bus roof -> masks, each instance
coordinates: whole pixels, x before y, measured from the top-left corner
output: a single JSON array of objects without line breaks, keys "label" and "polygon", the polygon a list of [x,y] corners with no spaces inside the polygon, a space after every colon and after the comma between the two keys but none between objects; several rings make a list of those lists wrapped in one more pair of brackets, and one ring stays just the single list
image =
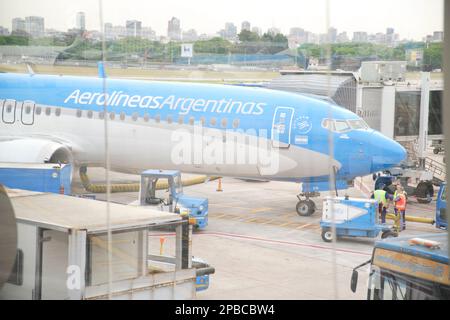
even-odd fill
[{"label": "bus roof", "polygon": [[[435,261],[447,264],[449,263],[448,250],[448,238],[447,233],[437,233],[432,234],[428,234],[417,236],[394,238],[378,241],[375,244],[375,248],[382,248],[388,250],[399,252]],[[418,238],[435,241],[440,243],[439,248],[432,249],[424,246],[418,245],[413,245],[408,242],[414,238]]]}]

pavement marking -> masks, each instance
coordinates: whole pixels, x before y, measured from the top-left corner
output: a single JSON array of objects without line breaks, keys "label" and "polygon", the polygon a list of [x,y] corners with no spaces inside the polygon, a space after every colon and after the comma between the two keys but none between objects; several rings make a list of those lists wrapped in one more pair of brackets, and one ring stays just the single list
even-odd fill
[{"label": "pavement marking", "polygon": [[299,230],[305,228],[306,228],[312,224],[310,223],[306,224],[300,226],[296,228],[295,229]]},{"label": "pavement marking", "polygon": [[264,208],[259,208],[251,210],[250,212],[252,213],[256,213],[264,211],[272,210],[272,208],[266,207],[262,207]]}]

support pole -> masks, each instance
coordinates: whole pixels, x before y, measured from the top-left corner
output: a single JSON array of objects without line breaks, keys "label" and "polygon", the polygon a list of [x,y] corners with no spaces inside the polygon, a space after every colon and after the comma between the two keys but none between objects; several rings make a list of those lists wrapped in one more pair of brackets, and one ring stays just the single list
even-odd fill
[{"label": "support pole", "polygon": [[426,155],[428,130],[429,110],[429,104],[430,72],[421,72],[421,93],[420,108],[419,129],[418,148],[418,152],[419,164],[420,168],[425,169],[425,161]]}]

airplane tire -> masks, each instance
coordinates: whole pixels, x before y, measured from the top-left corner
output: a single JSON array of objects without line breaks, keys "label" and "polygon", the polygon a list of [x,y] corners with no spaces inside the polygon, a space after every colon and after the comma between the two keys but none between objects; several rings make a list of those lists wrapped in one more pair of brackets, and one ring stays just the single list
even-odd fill
[{"label": "airplane tire", "polygon": [[433,194],[433,188],[431,183],[423,182],[421,182],[417,187],[415,192],[418,204],[419,203],[429,204],[432,200]]},{"label": "airplane tire", "polygon": [[331,230],[332,229],[327,228],[323,228],[321,234],[322,239],[326,242],[331,242],[333,239],[333,234]]},{"label": "airplane tire", "polygon": [[382,240],[383,239],[394,237],[398,237],[398,234],[396,232],[389,230],[385,231],[384,230],[381,236]]},{"label": "airplane tire", "polygon": [[315,211],[315,203],[311,200],[302,200],[298,202],[296,206],[296,210],[299,216],[311,216]]}]

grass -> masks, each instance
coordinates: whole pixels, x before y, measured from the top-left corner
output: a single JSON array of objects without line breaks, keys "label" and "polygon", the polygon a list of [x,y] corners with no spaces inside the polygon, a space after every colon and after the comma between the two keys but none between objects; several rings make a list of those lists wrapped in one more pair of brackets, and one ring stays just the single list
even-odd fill
[{"label": "grass", "polygon": [[[252,82],[270,80],[279,76],[280,73],[268,71],[223,71],[201,70],[184,70],[180,69],[174,70],[129,68],[125,69],[111,68],[106,68],[107,75],[112,78],[125,78],[153,80],[166,80],[212,82],[219,83],[224,82],[229,83],[231,82],[246,81]],[[37,65],[33,67],[35,73],[40,74],[53,74],[83,76],[97,76],[97,67],[91,67]],[[18,73],[24,73],[28,72],[24,64],[16,65],[0,65],[0,71]]]}]

